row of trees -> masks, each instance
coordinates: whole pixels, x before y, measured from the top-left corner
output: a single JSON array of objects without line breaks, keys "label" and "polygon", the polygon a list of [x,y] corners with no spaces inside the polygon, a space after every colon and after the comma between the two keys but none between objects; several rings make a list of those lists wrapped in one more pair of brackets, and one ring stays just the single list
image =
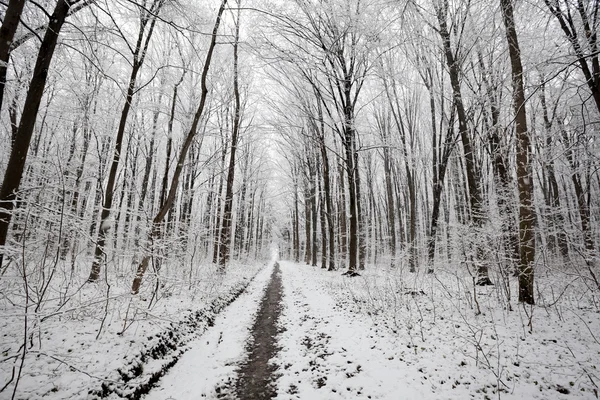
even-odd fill
[{"label": "row of trees", "polygon": [[24,275],[42,276],[48,284],[60,263],[71,266],[71,275],[90,263],[89,282],[101,279],[104,265],[122,275],[135,271],[131,292],[136,293],[149,266],[157,273],[163,261],[211,259],[224,268],[232,257],[241,259],[261,257],[271,240],[268,188],[268,162],[264,144],[249,123],[257,111],[252,102],[252,77],[239,64],[240,2],[224,0],[217,4],[182,3],[165,0],[113,1],[58,0],[39,3],[11,0],[4,7],[0,39],[2,110],[3,142],[11,145],[2,149],[3,182],[0,192],[0,260],[2,276],[8,271]]},{"label": "row of trees", "polygon": [[[48,278],[60,259],[70,263],[73,272],[84,262],[91,262],[89,281],[98,280],[106,263],[126,259],[132,263],[113,262],[119,273],[134,271],[133,293],[137,292],[148,267],[159,270],[161,259],[200,256],[224,267],[231,258],[257,257],[276,234],[289,248],[290,257],[333,270],[344,267],[352,275],[370,263],[406,264],[410,270],[433,270],[438,263],[462,262],[481,285],[493,283],[490,268],[507,282],[514,272],[519,276],[519,301],[534,303],[534,265],[561,257],[572,267],[586,266],[585,277],[597,287],[596,263],[599,176],[597,126],[600,109],[600,68],[597,39],[599,4],[580,0],[549,0],[533,5],[506,0],[460,1],[435,0],[392,3],[380,0],[296,0],[282,4],[222,1],[218,5],[154,0],[113,2],[94,0],[60,0],[40,2],[9,0],[3,7],[0,47],[1,117],[5,146],[0,154],[4,176],[0,196],[0,236],[2,275],[12,266],[25,276],[28,268],[42,268]],[[273,161],[285,167],[288,190],[281,219],[281,197],[273,197]],[[275,156],[260,134],[268,126],[274,128],[281,156]],[[44,260],[35,267],[25,262],[23,247]]]},{"label": "row of trees", "polygon": [[534,265],[562,258],[572,267],[586,266],[585,278],[600,290],[596,276],[597,223],[600,206],[595,199],[600,189],[597,124],[600,113],[596,99],[600,86],[597,39],[598,2],[550,0],[539,6],[506,0],[477,2],[437,0],[391,4],[377,0],[328,2],[297,0],[277,11],[279,17],[266,24],[262,51],[277,60],[270,77],[282,89],[273,105],[275,126],[282,132],[281,147],[289,165],[289,226],[284,232],[290,239],[289,256],[317,266],[320,251],[322,268],[349,267],[349,274],[385,258],[393,266],[406,263],[411,271],[454,260],[468,267],[479,285],[492,284],[490,266],[506,284],[514,273],[519,279],[518,301],[534,304]]}]

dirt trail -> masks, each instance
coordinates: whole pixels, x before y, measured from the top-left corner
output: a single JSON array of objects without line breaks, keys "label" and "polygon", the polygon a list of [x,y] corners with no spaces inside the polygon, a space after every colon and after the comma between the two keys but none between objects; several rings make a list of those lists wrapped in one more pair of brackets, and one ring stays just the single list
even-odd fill
[{"label": "dirt trail", "polygon": [[278,264],[276,262],[270,281],[260,305],[251,333],[251,338],[247,348],[248,358],[246,362],[242,364],[238,373],[238,380],[235,387],[237,399],[252,400],[273,399],[277,393],[275,383],[277,366],[268,363],[280,351],[276,343],[276,337],[278,333],[277,323],[281,313],[282,287],[281,272]]}]

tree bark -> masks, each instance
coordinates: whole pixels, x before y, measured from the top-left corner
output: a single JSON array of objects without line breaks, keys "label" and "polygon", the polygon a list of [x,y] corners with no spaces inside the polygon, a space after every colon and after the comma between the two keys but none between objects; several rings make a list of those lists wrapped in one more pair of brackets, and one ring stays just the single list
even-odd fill
[{"label": "tree bark", "polygon": [[25,4],[25,0],[9,0],[8,5],[5,11],[4,19],[0,28],[0,112],[2,108],[3,97],[6,81],[8,65],[10,57],[11,47],[13,43],[14,36],[19,24],[20,18]]},{"label": "tree bark", "polygon": [[[0,191],[0,248],[5,246],[12,214],[17,198],[17,193],[19,189],[36,120],[47,79],[50,66],[54,53],[59,35],[71,4],[66,0],[58,0],[39,50],[31,81],[24,105],[19,126],[10,154]],[[5,251],[0,249],[0,269],[2,266]]]},{"label": "tree bark", "polygon": [[517,182],[519,194],[519,235],[520,243],[519,282],[519,302],[530,304],[535,304],[534,287],[535,235],[534,229],[535,217],[533,206],[533,181],[531,171],[532,167],[531,154],[531,145],[528,131],[525,104],[525,95],[523,81],[523,71],[517,34],[514,21],[512,0],[500,0],[501,7],[508,45],[512,71],[513,95],[513,105],[515,116],[517,139]]}]

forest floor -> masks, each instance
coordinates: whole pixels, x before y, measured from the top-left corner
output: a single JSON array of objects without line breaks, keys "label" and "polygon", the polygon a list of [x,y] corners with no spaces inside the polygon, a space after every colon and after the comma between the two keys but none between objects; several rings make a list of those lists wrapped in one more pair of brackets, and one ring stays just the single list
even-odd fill
[{"label": "forest floor", "polygon": [[[266,269],[263,264],[232,264],[224,274],[211,264],[197,264],[193,270],[177,265],[164,264],[158,293],[153,277],[149,274],[138,296],[132,296],[130,290],[131,279],[127,272],[128,263],[124,263],[120,271],[113,264],[101,281],[92,284],[86,283],[87,271],[83,269],[78,273],[73,273],[70,268],[57,268],[52,280],[47,276],[43,286],[30,283],[29,303],[22,294],[23,282],[21,276],[9,269],[0,281],[0,399],[74,399],[134,397],[138,398],[186,352],[189,343],[212,326],[217,315],[236,299],[244,294],[258,272]],[[38,287],[45,287],[43,293]],[[37,275],[31,274],[32,281]]]},{"label": "forest floor", "polygon": [[[493,276],[496,286],[473,288],[471,276],[463,269],[437,269],[435,274],[412,274],[400,268],[372,267],[354,278],[310,266],[281,261],[273,266],[233,267],[224,275],[206,266],[197,275],[202,278],[184,287],[169,283],[162,291],[162,297],[149,308],[150,284],[139,298],[128,298],[126,287],[113,282],[110,301],[97,302],[106,286],[85,286],[65,305],[55,311],[50,300],[32,318],[27,333],[27,350],[16,399],[79,399],[90,398],[164,400],[205,399],[390,399],[597,399],[600,380],[600,303],[597,292],[579,275],[538,268],[536,278],[537,306],[518,305],[507,293],[516,293],[515,281],[503,288],[500,276]],[[23,332],[18,313],[5,312],[1,323],[3,356],[0,376],[5,383],[19,366]],[[0,393],[0,399],[13,397],[10,385]]]},{"label": "forest floor", "polygon": [[[317,268],[280,261],[278,268],[261,271],[245,293],[222,313],[204,335],[191,344],[191,348],[144,399],[151,400],[182,399],[395,399],[541,399],[598,398],[600,347],[596,334],[600,327],[598,308],[587,292],[574,299],[564,295],[548,305],[529,307],[515,306],[511,312],[498,297],[498,288],[486,287],[471,293],[457,280],[444,275],[444,271],[408,282],[402,273],[367,271],[359,277],[349,278]],[[545,290],[543,276],[540,280],[540,289]],[[562,293],[570,293],[568,286]]]}]

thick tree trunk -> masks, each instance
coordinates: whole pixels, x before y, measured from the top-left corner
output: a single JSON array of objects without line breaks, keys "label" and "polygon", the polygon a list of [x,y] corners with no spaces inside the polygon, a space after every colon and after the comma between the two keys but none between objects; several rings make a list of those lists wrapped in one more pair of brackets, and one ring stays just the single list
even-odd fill
[{"label": "thick tree trunk", "polygon": [[344,140],[346,168],[347,174],[349,211],[350,213],[349,219],[348,258],[348,272],[353,273],[358,269],[358,229],[357,206],[354,166],[353,145],[352,145],[354,138],[352,137],[352,133],[347,132]]},{"label": "thick tree trunk", "polygon": [[[0,249],[6,244],[7,237],[12,215],[12,211],[15,206],[20,185],[37,116],[47,79],[48,73],[57,42],[58,37],[67,15],[70,5],[66,0],[59,0],[50,19],[50,23],[42,41],[34,69],[33,75],[25,101],[18,130],[11,150],[0,191]],[[0,250],[0,267],[1,269],[5,251]],[[10,18],[19,18],[20,12]],[[6,32],[7,38],[10,33]]]},{"label": "thick tree trunk", "polygon": [[533,205],[533,185],[531,153],[531,145],[527,125],[523,79],[523,71],[517,35],[514,22],[512,0],[500,0],[511,62],[513,90],[513,105],[515,116],[517,139],[517,182],[519,194],[519,226],[520,252],[519,275],[519,302],[534,304],[534,270],[533,266],[535,259],[535,234],[534,230],[535,220]]},{"label": "thick tree trunk", "polygon": [[0,112],[2,108],[3,97],[6,81],[8,65],[12,48],[13,40],[15,33],[18,27],[21,15],[25,4],[25,0],[9,0],[0,29]]}]

